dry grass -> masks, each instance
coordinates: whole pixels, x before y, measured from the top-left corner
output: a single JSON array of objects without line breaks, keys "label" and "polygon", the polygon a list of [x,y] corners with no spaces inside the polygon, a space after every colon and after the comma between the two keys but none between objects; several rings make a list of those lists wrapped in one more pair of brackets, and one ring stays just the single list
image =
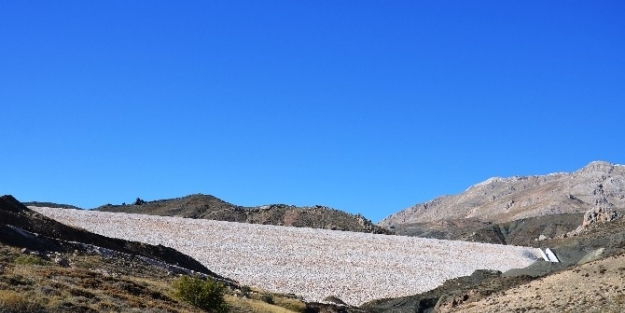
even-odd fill
[{"label": "dry grass", "polygon": [[[19,258],[25,256],[16,248],[0,245],[0,313],[19,312],[66,312],[70,311],[93,312],[203,312],[198,309],[172,298],[173,291],[172,282],[178,277],[174,275],[170,276],[160,269],[145,267],[138,261],[122,261],[114,258],[107,259],[97,255],[80,254],[65,254],[60,257],[72,260],[72,267],[62,267],[44,260],[44,266],[35,264],[40,262],[14,262]],[[226,298],[232,312],[244,312],[251,313],[272,312],[281,313],[304,312],[305,303],[289,295],[274,294],[255,288],[249,288],[249,298],[242,297],[239,290],[227,290]],[[263,302],[263,296],[271,296],[274,304]]]},{"label": "dry grass", "polygon": [[469,305],[461,305],[453,309],[454,312],[562,312],[578,312],[582,313],[603,312],[622,312],[625,304],[625,272],[619,270],[625,261],[625,253],[578,266],[574,269],[554,274],[505,291],[493,294]]},{"label": "dry grass", "polygon": [[0,312],[38,312],[43,311],[43,306],[36,302],[31,301],[24,294],[9,290],[0,290]]},{"label": "dry grass", "polygon": [[[59,312],[70,311],[93,312],[141,312],[149,308],[154,312],[199,312],[199,310],[173,299],[168,296],[171,290],[168,280],[162,280],[158,271],[154,271],[154,277],[112,276],[103,274],[95,270],[108,269],[104,272],[111,272],[113,267],[110,260],[105,260],[98,256],[82,255],[74,258],[75,268],[65,268],[46,261],[45,266],[37,265],[41,262],[15,262],[15,260],[31,260],[30,255],[21,255],[17,249],[0,245],[0,254],[11,263],[3,263],[3,270],[0,274],[0,312]],[[83,264],[80,260],[86,260],[88,264]],[[64,255],[66,259],[73,255]]]},{"label": "dry grass", "polygon": [[[292,310],[279,306],[276,304],[269,304],[260,300],[249,298],[244,298],[238,297],[231,295],[226,295],[225,299],[231,309],[231,312],[250,313],[283,313],[304,312]],[[305,305],[301,304],[305,307]]]}]

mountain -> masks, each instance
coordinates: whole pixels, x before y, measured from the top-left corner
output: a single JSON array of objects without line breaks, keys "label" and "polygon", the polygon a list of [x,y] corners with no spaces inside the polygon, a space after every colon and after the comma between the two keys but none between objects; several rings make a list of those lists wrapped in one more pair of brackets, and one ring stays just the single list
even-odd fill
[{"label": "mountain", "polygon": [[[200,312],[195,308],[171,297],[171,283],[184,268],[171,264],[187,258],[172,249],[103,237],[58,223],[30,210],[10,196],[0,197],[0,312],[138,312],[148,310],[152,312]],[[625,266],[625,219],[617,218],[612,221],[589,223],[580,231],[567,236],[534,241],[533,246],[552,249],[561,263],[553,263],[539,260],[528,267],[504,272],[479,270],[468,276],[451,279],[434,289],[421,294],[398,298],[374,300],[357,308],[329,303],[306,303],[295,296],[269,293],[232,282],[226,295],[233,312],[309,312],[340,313],[467,312],[609,312],[620,312],[625,304]],[[547,215],[507,222],[508,230],[521,228],[520,224],[551,224],[551,215]],[[506,225],[473,220],[477,227]],[[576,214],[570,214],[571,221],[577,219]],[[384,288],[383,283],[370,288]],[[416,259],[424,251],[416,251]],[[206,269],[197,269],[210,276]],[[157,259],[162,262],[145,261]]]},{"label": "mountain", "polygon": [[235,205],[209,195],[196,194],[180,198],[151,201],[147,202],[139,199],[133,204],[114,205],[108,204],[95,209],[100,211],[158,215],[165,216],[177,216],[191,218],[259,224],[299,227],[317,228],[383,234],[390,234],[390,231],[374,224],[363,216],[351,214],[323,206],[302,207],[280,204],[276,204],[253,207],[246,207]]},{"label": "mountain", "polygon": [[571,173],[557,173],[539,176],[517,176],[506,178],[495,177],[470,187],[464,192],[456,195],[440,197],[427,202],[415,205],[392,215],[380,221],[378,225],[392,229],[398,225],[414,223],[427,223],[463,219],[499,223],[503,223],[546,215],[563,214],[582,214],[596,206],[621,209],[625,207],[625,166],[596,161],[591,163],[579,170]]}]

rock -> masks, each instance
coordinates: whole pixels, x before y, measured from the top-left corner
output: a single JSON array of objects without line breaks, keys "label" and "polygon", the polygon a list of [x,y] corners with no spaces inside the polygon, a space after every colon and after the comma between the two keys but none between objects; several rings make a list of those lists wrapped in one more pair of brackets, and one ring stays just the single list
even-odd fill
[{"label": "rock", "polygon": [[596,250],[590,252],[585,255],[577,264],[579,265],[591,262],[599,259],[602,257],[605,250],[603,247]]},{"label": "rock", "polygon": [[541,241],[549,239],[550,238],[544,235],[542,233],[538,238],[539,241]]},{"label": "rock", "polygon": [[467,292],[461,292],[448,294],[441,297],[434,308],[434,312],[447,312],[451,311],[458,306],[464,303],[469,301],[476,296],[476,292],[472,290]]},{"label": "rock", "polygon": [[58,256],[54,258],[54,262],[59,265],[63,267],[69,267],[69,263],[64,259],[59,256]]},{"label": "rock", "polygon": [[584,218],[583,220],[582,227],[587,227],[592,224],[597,223],[601,223],[610,222],[614,220],[618,217],[617,213],[613,209],[599,207],[595,207],[584,214]]},{"label": "rock", "polygon": [[323,299],[324,302],[328,302],[341,305],[346,305],[346,303],[337,297],[335,296],[329,296]]}]

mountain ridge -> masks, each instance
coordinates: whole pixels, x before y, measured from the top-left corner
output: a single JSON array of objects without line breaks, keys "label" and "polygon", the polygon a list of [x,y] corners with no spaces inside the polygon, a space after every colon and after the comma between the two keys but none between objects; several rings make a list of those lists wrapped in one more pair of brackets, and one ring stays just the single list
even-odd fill
[{"label": "mountain ridge", "polygon": [[250,207],[239,206],[225,201],[211,195],[195,194],[182,197],[150,201],[145,201],[138,198],[134,204],[115,205],[109,204],[94,209],[99,211],[147,214],[166,216],[176,216],[190,218],[259,224],[264,224],[281,226],[302,227],[384,234],[391,234],[392,232],[375,224],[360,214],[353,214],[320,205],[299,207],[294,205],[278,204],[273,204]]},{"label": "mountain ridge", "polygon": [[601,161],[595,161],[574,172],[561,172],[542,175],[502,177],[493,177],[469,187],[463,192],[455,195],[446,195],[412,206],[393,214],[378,222],[379,226],[390,228],[402,224],[431,222],[454,219],[473,219],[501,223],[528,218],[566,213],[583,213],[596,206],[621,209],[625,207],[625,166]]}]

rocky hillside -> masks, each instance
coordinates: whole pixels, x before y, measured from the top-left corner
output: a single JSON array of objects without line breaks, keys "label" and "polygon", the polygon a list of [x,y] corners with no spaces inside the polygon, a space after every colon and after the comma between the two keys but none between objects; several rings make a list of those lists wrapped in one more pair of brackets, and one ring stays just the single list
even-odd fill
[{"label": "rocky hillside", "polygon": [[259,224],[327,229],[359,232],[387,234],[391,232],[374,224],[361,215],[355,215],[323,206],[299,207],[281,204],[277,204],[253,207],[243,207],[226,202],[213,196],[197,194],[179,198],[145,202],[139,198],[134,204],[112,205],[106,205],[95,209],[101,211],[157,215],[166,216],[175,216],[202,219]]},{"label": "rocky hillside", "polygon": [[55,252],[68,252],[83,246],[88,245],[128,254],[140,256],[169,264],[176,264],[185,269],[213,275],[207,268],[192,258],[173,249],[162,246],[155,246],[129,241],[109,238],[80,229],[68,226],[46,217],[31,210],[11,196],[1,196],[0,201],[0,243],[35,250],[42,250]]},{"label": "rocky hillside", "polygon": [[[579,231],[557,238],[549,238],[532,242],[534,246],[553,250],[560,262],[554,263],[539,260],[528,267],[505,272],[489,271],[476,271],[472,275],[449,280],[435,289],[421,294],[398,298],[376,300],[365,304],[360,308],[379,313],[441,312],[622,312],[625,302],[625,219],[621,217],[611,221],[588,223]],[[548,218],[542,223],[549,223]]]},{"label": "rocky hillside", "polygon": [[76,209],[82,209],[80,208],[72,205],[66,204],[61,204],[53,202],[52,202],[51,202],[29,201],[31,202],[22,202],[23,205],[27,207],[31,206],[40,207],[52,207],[57,208]]},{"label": "rocky hillside", "polygon": [[[174,294],[176,283],[181,275],[189,275],[220,281],[226,285],[224,299],[231,312],[258,313],[320,312],[328,305],[304,302],[296,295],[278,294],[242,285],[235,281],[215,274],[195,260],[171,248],[106,237],[60,223],[31,210],[11,196],[1,196],[0,201],[0,312],[73,312],[77,313],[114,312],[206,312],[177,298]],[[355,313],[366,312],[355,308],[351,308],[344,312]]]},{"label": "rocky hillside", "polygon": [[501,224],[523,219],[559,214],[581,214],[597,206],[620,209],[625,208],[625,166],[598,161],[591,163],[579,170],[571,173],[557,173],[540,176],[517,176],[506,178],[492,178],[470,187],[464,192],[456,195],[440,197],[425,203],[415,205],[392,215],[379,222],[378,225],[392,229],[402,225],[424,223],[435,223],[440,221],[471,220]]}]

